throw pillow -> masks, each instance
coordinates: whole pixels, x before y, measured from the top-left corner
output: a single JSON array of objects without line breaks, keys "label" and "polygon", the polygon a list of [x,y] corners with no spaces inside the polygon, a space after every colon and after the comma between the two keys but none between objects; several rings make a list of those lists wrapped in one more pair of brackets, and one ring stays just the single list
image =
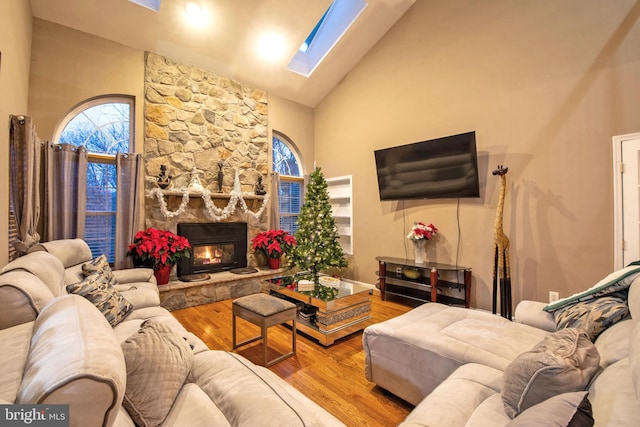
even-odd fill
[{"label": "throw pillow", "polygon": [[103,275],[108,282],[113,286],[118,285],[117,281],[114,276],[111,268],[108,262],[106,255],[103,254],[98,257],[82,265],[82,272],[85,277],[95,273],[99,273]]},{"label": "throw pillow", "polygon": [[185,339],[177,334],[165,324],[151,320],[144,321],[138,331],[121,344],[124,354],[127,372],[127,382],[123,404],[137,425],[146,427],[160,425],[166,418],[193,365],[193,352]]},{"label": "throw pillow", "polygon": [[127,317],[133,309],[132,304],[119,292],[109,283],[108,279],[99,273],[95,273],[88,276],[82,281],[78,283],[69,285],[66,288],[68,293],[76,294],[85,298],[98,308],[108,321],[114,327]]},{"label": "throw pillow", "polygon": [[588,399],[586,390],[581,392],[565,393],[550,398],[538,404],[527,409],[510,422],[506,427],[529,427],[533,426],[558,427],[592,427],[594,422],[591,404]]},{"label": "throw pillow", "polygon": [[560,309],[554,313],[554,316],[558,330],[564,328],[580,328],[586,331],[592,341],[608,328],[617,322],[626,318],[629,316],[629,309],[625,298],[614,296],[606,296],[591,300],[577,303],[573,305]]},{"label": "throw pillow", "polygon": [[622,269],[614,272],[605,277],[589,289],[559,300],[545,306],[543,310],[551,313],[565,306],[574,304],[579,302],[597,298],[615,293],[629,288],[634,279],[640,274],[640,267],[637,261]]},{"label": "throw pillow", "polygon": [[502,398],[506,414],[513,418],[525,410],[557,394],[584,390],[593,375],[598,367],[600,358],[596,348],[589,338],[586,332],[580,329],[568,328],[550,334],[530,350],[520,355],[509,364],[503,375]]}]

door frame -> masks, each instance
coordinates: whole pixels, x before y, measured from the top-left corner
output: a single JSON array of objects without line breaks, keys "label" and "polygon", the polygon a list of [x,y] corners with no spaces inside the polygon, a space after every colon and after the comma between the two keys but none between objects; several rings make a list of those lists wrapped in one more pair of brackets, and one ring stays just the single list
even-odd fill
[{"label": "door frame", "polygon": [[613,158],[614,212],[614,266],[616,270],[624,267],[623,262],[623,252],[624,236],[623,217],[624,211],[623,204],[622,171],[622,144],[626,141],[631,140],[640,139],[640,132],[637,133],[615,136],[612,139]]}]

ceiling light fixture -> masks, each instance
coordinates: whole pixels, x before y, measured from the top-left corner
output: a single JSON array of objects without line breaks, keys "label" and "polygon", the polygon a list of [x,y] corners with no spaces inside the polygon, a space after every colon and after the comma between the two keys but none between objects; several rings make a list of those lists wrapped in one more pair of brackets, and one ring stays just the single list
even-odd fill
[{"label": "ceiling light fixture", "polygon": [[201,4],[195,1],[188,1],[185,6],[185,16],[188,23],[197,26],[203,26],[207,21],[207,15]]},{"label": "ceiling light fixture", "polygon": [[270,62],[275,62],[283,58],[286,45],[284,37],[277,33],[273,32],[269,32],[264,34],[258,38],[256,48],[260,57]]}]

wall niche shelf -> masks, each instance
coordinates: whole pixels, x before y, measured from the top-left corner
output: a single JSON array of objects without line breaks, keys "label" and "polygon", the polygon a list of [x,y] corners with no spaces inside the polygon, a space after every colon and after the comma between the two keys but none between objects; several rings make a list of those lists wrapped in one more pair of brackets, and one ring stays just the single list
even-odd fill
[{"label": "wall niche shelf", "polygon": [[348,175],[326,179],[329,198],[329,202],[332,208],[332,212],[338,231],[340,243],[345,253],[351,255],[353,254],[353,221],[352,176]]}]

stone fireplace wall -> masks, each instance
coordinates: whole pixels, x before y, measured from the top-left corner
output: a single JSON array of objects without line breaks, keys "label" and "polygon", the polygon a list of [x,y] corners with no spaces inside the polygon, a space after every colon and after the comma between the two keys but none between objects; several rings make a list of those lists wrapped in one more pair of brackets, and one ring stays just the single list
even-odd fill
[{"label": "stone fireplace wall", "polygon": [[[182,64],[170,59],[147,51],[145,55],[144,153],[145,157],[145,194],[155,187],[161,165],[167,165],[174,191],[186,188],[190,185],[193,168],[197,170],[201,184],[212,192],[212,198],[216,206],[224,208],[229,200],[228,195],[233,187],[236,168],[239,175],[242,191],[251,192],[260,175],[266,187],[269,168],[268,109],[268,96],[266,92],[186,64]],[[179,222],[213,222],[206,214],[203,199],[192,193],[186,212],[173,218],[165,218],[160,209],[160,204],[156,198],[145,198],[145,225],[175,231]],[[268,229],[268,209],[257,219],[243,213],[239,204],[234,214],[224,221],[233,222],[241,221],[248,223],[249,240],[259,232]],[[175,211],[180,204],[182,196],[165,195],[168,211]],[[261,207],[262,198],[246,199],[249,209],[255,212]],[[218,164],[222,160],[224,176],[222,190],[218,190]],[[257,265],[252,253],[249,257],[249,265]]]}]

